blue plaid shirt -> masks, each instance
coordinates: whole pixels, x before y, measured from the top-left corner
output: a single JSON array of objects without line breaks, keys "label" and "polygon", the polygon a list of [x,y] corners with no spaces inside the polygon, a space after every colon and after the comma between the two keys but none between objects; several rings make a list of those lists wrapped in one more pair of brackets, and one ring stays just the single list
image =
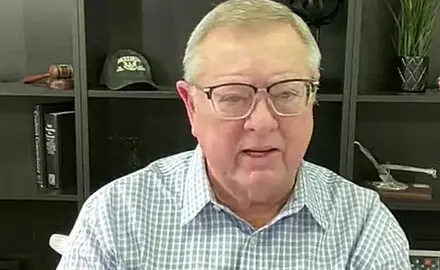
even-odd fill
[{"label": "blue plaid shirt", "polygon": [[297,185],[292,198],[278,215],[268,225],[256,230],[225,207],[215,202],[208,183],[202,152],[198,146],[194,151],[184,152],[158,160],[138,171],[111,182],[90,196],[83,206],[69,237],[68,245],[57,269],[190,269],[199,270],[232,269],[260,270],[277,269],[281,270],[304,269],[390,269],[394,270],[411,269],[409,259],[409,245],[404,233],[390,211],[383,205],[375,192],[360,187],[324,168],[305,161],[301,167]]}]

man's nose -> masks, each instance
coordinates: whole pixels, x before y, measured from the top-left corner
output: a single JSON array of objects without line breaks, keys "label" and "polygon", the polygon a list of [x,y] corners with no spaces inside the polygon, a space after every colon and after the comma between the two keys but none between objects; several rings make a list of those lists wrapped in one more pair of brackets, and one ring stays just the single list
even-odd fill
[{"label": "man's nose", "polygon": [[250,114],[245,121],[245,129],[252,130],[259,132],[268,132],[277,128],[278,128],[278,123],[275,117],[275,113],[272,109],[269,103],[270,101],[266,98],[262,97],[257,99],[255,106],[253,110]]}]

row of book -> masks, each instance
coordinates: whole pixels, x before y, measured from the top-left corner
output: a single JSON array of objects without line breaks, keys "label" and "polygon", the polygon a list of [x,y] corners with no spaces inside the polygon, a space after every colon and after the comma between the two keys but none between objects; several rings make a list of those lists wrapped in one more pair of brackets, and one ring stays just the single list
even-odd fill
[{"label": "row of book", "polygon": [[64,102],[36,104],[33,110],[33,119],[34,127],[36,179],[38,188],[48,190],[57,190],[63,193],[70,193],[76,189],[76,150],[75,127],[75,113],[73,100]]}]

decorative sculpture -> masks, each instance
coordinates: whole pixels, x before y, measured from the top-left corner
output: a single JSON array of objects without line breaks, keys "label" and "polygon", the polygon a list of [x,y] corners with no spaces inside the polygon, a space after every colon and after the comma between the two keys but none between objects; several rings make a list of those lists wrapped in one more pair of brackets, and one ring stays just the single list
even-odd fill
[{"label": "decorative sculpture", "polygon": [[423,173],[427,174],[437,179],[437,170],[433,168],[420,168],[411,166],[387,163],[385,164],[379,164],[369,151],[359,142],[355,141],[354,143],[359,147],[361,151],[373,165],[377,171],[379,178],[383,181],[371,181],[373,188],[377,190],[382,196],[395,198],[418,199],[431,199],[432,193],[432,189],[429,185],[423,184],[406,184],[398,181],[392,176],[390,171],[393,170],[405,171]]}]

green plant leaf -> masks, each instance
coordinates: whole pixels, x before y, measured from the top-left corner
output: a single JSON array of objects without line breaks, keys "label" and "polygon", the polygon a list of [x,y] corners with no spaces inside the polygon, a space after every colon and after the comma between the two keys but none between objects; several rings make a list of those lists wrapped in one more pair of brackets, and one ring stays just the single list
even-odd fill
[{"label": "green plant leaf", "polygon": [[433,38],[436,16],[440,6],[440,0],[399,0],[399,7],[395,11],[388,0],[384,0],[392,16],[395,26],[395,31],[393,41],[393,45],[398,56],[426,56],[428,50]]}]

